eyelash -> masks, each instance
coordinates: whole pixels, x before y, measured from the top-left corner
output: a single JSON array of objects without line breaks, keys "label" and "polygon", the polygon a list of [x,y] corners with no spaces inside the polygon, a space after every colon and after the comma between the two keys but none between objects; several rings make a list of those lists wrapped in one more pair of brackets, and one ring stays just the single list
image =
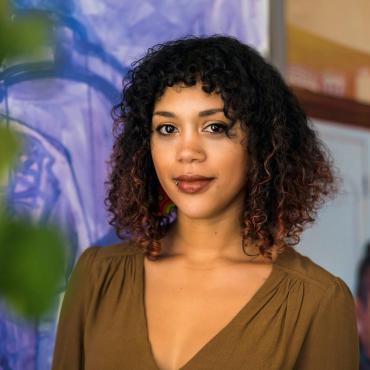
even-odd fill
[{"label": "eyelash", "polygon": [[[220,134],[224,134],[227,130],[227,125],[222,123],[216,122],[215,122],[206,126],[206,128],[212,126],[217,126],[217,127],[222,129],[222,132],[213,132],[210,134],[216,134],[214,135]],[[174,125],[170,124],[161,124],[155,129],[160,135],[167,136],[171,135],[173,133],[162,133],[161,130],[164,127],[175,127]]]}]

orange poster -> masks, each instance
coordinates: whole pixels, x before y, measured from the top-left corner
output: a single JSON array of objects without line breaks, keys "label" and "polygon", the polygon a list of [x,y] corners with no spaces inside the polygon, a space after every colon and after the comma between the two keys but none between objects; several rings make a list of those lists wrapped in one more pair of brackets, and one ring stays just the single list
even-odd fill
[{"label": "orange poster", "polygon": [[292,85],[331,95],[350,98],[370,105],[370,2],[366,0],[355,0],[349,4],[346,0],[286,0],[286,31],[287,68],[286,73],[288,82]]}]

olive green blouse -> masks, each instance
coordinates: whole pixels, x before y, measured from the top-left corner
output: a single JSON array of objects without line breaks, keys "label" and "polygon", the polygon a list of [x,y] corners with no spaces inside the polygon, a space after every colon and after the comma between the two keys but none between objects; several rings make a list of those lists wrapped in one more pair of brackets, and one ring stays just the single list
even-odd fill
[{"label": "olive green blouse", "polygon": [[[271,273],[256,293],[225,327],[197,352],[180,370],[357,370],[359,348],[353,297],[345,283],[293,249],[289,248],[275,260]],[[148,335],[144,305],[144,254],[132,241],[104,247],[94,246],[86,249],[80,257],[71,275],[64,298],[58,323],[52,370],[159,370],[154,359]]]}]

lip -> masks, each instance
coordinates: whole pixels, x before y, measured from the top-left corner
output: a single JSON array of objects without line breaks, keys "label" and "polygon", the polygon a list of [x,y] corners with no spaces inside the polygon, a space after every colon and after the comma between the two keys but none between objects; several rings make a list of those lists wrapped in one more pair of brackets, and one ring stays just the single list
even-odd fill
[{"label": "lip", "polygon": [[182,175],[177,177],[176,176],[175,180],[180,181],[190,182],[201,181],[208,181],[214,179],[211,177],[207,177],[199,175]]},{"label": "lip", "polygon": [[210,184],[214,178],[209,178],[202,176],[195,175],[197,176],[191,175],[193,176],[181,176],[176,178],[178,190],[182,192],[188,194],[192,194],[202,192],[207,190]]}]

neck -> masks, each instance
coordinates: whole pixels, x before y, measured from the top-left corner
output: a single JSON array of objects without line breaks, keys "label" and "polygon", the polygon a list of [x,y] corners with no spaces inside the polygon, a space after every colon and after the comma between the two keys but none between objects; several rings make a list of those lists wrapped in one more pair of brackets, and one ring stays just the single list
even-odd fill
[{"label": "neck", "polygon": [[[163,244],[164,248],[164,255],[181,257],[190,263],[203,264],[210,264],[215,263],[221,260],[239,260],[249,258],[244,253],[242,249],[242,237],[238,214],[237,212],[231,212],[216,217],[204,219],[191,219],[179,211],[176,220],[171,227],[166,236]],[[254,255],[257,249],[252,247],[247,251]]]}]

